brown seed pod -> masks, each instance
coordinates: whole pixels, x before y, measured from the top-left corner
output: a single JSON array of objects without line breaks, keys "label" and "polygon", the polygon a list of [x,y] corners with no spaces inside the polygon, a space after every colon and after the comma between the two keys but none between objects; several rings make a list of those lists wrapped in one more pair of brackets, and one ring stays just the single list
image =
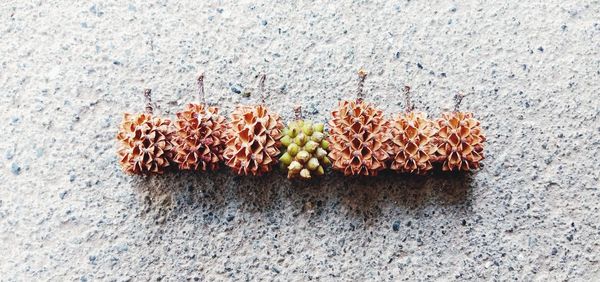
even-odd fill
[{"label": "brown seed pod", "polygon": [[173,140],[174,148],[174,160],[182,170],[198,170],[202,171],[211,170],[217,170],[221,161],[223,161],[223,154],[225,147],[226,138],[225,131],[228,125],[224,117],[218,114],[218,108],[206,106],[205,100],[203,79],[205,75],[201,74],[198,79],[200,98],[204,103],[190,103],[185,106],[184,110],[176,114],[177,118],[175,123],[176,133]]},{"label": "brown seed pod", "polygon": [[407,173],[424,174],[432,169],[431,161],[436,150],[433,137],[436,133],[436,129],[433,121],[427,118],[427,114],[423,112],[414,111],[409,97],[410,93],[410,87],[406,86],[404,92],[406,99],[406,112],[399,115],[392,121],[390,131],[391,136],[390,149],[390,154],[392,155],[390,168],[395,171]]},{"label": "brown seed pod", "polygon": [[[227,139],[224,157],[226,165],[238,174],[243,175],[253,175],[257,176],[271,171],[273,166],[277,163],[277,156],[279,155],[280,139],[283,136],[281,132],[284,126],[279,115],[270,112],[266,106],[261,104],[257,106],[240,106],[232,113],[231,117],[230,126],[227,131]],[[264,92],[264,82],[265,76],[263,75],[260,80],[261,92]]]},{"label": "brown seed pod", "polygon": [[161,174],[170,166],[172,145],[171,140],[174,132],[169,119],[163,119],[153,116],[153,109],[151,103],[150,95],[151,91],[148,89],[144,92],[148,102],[146,109],[146,113],[134,114],[125,113],[116,137],[119,143],[117,153],[122,170],[129,174]]},{"label": "brown seed pod", "polygon": [[331,112],[332,118],[329,122],[330,127],[329,132],[330,151],[329,156],[332,161],[332,168],[342,172],[346,175],[356,175],[375,176],[380,171],[386,168],[386,163],[390,157],[388,153],[388,136],[389,122],[385,119],[382,111],[367,103],[362,100],[362,90],[364,81],[367,75],[365,71],[361,69],[359,75],[358,99],[351,101],[341,101],[337,109]]},{"label": "brown seed pod", "polygon": [[435,128],[433,122],[427,118],[425,113],[412,111],[407,113],[399,114],[392,123],[391,130],[391,148],[392,160],[390,168],[395,171],[408,173],[423,174],[432,169],[431,160],[436,149],[433,137],[435,133]]},{"label": "brown seed pod", "polygon": [[473,114],[468,112],[459,112],[458,107],[462,98],[462,94],[458,94],[456,107],[454,112],[448,113],[443,113],[441,118],[437,120],[438,131],[435,137],[437,146],[436,157],[436,162],[441,162],[443,171],[468,171],[480,168],[480,161],[484,159],[483,150],[483,143],[486,139],[481,129],[479,121],[473,117]]}]

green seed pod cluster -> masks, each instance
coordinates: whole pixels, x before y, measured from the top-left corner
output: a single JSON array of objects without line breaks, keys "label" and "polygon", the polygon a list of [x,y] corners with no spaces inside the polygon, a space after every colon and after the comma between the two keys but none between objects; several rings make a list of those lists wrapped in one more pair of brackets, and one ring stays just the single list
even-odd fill
[{"label": "green seed pod cluster", "polygon": [[319,176],[324,174],[324,167],[330,165],[332,161],[327,157],[328,151],[329,143],[324,132],[324,124],[320,123],[313,123],[310,121],[298,120],[288,124],[288,126],[283,131],[283,137],[281,138],[282,150],[283,153],[279,160],[282,168],[288,172],[288,178],[298,178],[309,179],[314,176]]}]

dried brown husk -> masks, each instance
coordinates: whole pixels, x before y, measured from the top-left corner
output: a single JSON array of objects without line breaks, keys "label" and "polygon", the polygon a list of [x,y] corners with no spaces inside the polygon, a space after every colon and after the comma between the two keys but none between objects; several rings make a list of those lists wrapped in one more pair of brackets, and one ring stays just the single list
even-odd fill
[{"label": "dried brown husk", "polygon": [[390,146],[392,155],[390,169],[400,172],[419,174],[424,174],[432,169],[432,163],[433,155],[437,149],[434,143],[434,136],[436,131],[435,126],[432,120],[428,119],[426,113],[411,111],[410,112],[399,114],[396,119],[392,122],[390,130],[391,136]]},{"label": "dried brown husk", "polygon": [[284,126],[279,115],[272,113],[263,105],[256,106],[240,106],[232,113],[230,121],[230,126],[227,132],[227,139],[224,157],[226,165],[238,174],[243,175],[253,175],[257,176],[271,171],[273,166],[278,162],[277,157],[281,151],[279,150],[280,144],[281,132]]},{"label": "dried brown husk", "polygon": [[169,168],[172,157],[172,140],[174,131],[170,119],[163,119],[146,113],[136,114],[125,113],[122,123],[120,125],[117,136],[119,143],[119,147],[117,151],[119,162],[124,172],[131,174],[161,174]]},{"label": "dried brown husk", "polygon": [[382,111],[369,104],[360,99],[352,101],[341,101],[337,109],[332,112],[332,118],[329,122],[330,128],[329,133],[330,151],[329,155],[332,161],[332,168],[342,172],[346,175],[356,175],[375,176],[380,171],[386,168],[386,164],[390,157],[388,153],[389,149],[389,140],[388,136],[389,122],[385,119]]},{"label": "dried brown husk", "polygon": [[441,118],[437,120],[438,131],[435,137],[437,147],[436,154],[436,162],[441,162],[443,171],[467,171],[480,168],[480,161],[484,159],[483,150],[483,143],[486,139],[481,129],[479,121],[473,117],[473,113],[461,112],[453,112],[451,113],[443,113]]},{"label": "dried brown husk", "polygon": [[218,113],[218,108],[214,107],[208,107],[203,104],[191,103],[186,105],[183,111],[177,113],[177,119],[175,123],[176,133],[173,141],[174,145],[174,160],[178,165],[179,169],[184,170],[196,170],[200,171],[213,170],[217,170],[223,160],[223,153],[225,148],[227,123],[226,119]]}]

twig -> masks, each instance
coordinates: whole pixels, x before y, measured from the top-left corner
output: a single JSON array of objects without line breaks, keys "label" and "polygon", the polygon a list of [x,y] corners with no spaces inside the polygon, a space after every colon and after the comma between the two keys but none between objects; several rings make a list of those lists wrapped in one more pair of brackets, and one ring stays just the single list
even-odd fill
[{"label": "twig", "polygon": [[454,111],[457,112],[459,111],[460,105],[465,95],[461,92],[457,92],[457,93],[454,98],[455,102],[455,107]]},{"label": "twig", "polygon": [[151,114],[153,114],[153,108],[151,96],[151,89],[145,89],[144,92],[145,99],[146,101],[146,105],[145,109],[146,113]]},{"label": "twig", "polygon": [[265,90],[265,86],[266,74],[261,74],[259,77],[258,86],[259,90],[261,93],[261,99],[263,104],[265,103],[266,97]]},{"label": "twig", "polygon": [[197,80],[198,88],[198,93],[200,101],[204,104],[206,104],[206,98],[204,86],[204,78],[205,76],[203,72],[198,76]]},{"label": "twig", "polygon": [[410,86],[406,85],[405,85],[403,89],[403,90],[405,97],[406,105],[405,107],[407,112],[414,110],[414,106],[411,100],[410,94],[411,88]]},{"label": "twig", "polygon": [[303,118],[302,111],[302,107],[300,106],[298,106],[294,108],[294,111],[296,120],[301,120]]},{"label": "twig", "polygon": [[359,80],[357,90],[357,98],[362,99],[364,96],[363,90],[364,86],[364,83],[367,76],[367,72],[362,67],[358,72]]}]

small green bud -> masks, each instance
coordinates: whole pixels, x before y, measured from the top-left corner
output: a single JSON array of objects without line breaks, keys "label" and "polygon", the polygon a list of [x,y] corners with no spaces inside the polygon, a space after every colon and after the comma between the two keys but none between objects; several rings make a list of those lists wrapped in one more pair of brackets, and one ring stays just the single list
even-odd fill
[{"label": "small green bud", "polygon": [[295,137],[294,141],[297,145],[302,146],[306,143],[307,139],[306,135],[304,133],[300,133]]},{"label": "small green bud", "polygon": [[311,124],[307,123],[306,122],[302,129],[303,133],[308,136],[311,136],[313,133],[313,129]]},{"label": "small green bud", "polygon": [[320,132],[314,132],[311,137],[311,141],[312,140],[319,143],[323,140],[324,136],[324,133]]},{"label": "small green bud", "polygon": [[325,149],[326,151],[329,147],[329,142],[327,140],[323,140],[321,143],[321,148]]},{"label": "small green bud", "polygon": [[317,175],[323,175],[324,173],[324,168],[322,166],[318,166],[317,170],[316,171]]},{"label": "small green bud", "polygon": [[286,165],[289,165],[292,161],[292,156],[288,153],[287,152],[285,153],[281,156],[279,160]]},{"label": "small green bud", "polygon": [[306,151],[303,150],[299,152],[298,153],[296,156],[296,160],[297,160],[302,163],[306,163],[310,158],[311,157],[309,153]]},{"label": "small green bud", "polygon": [[304,149],[308,152],[312,154],[313,153],[314,153],[317,148],[318,148],[319,144],[311,140],[312,141],[309,141],[305,144]]},{"label": "small green bud", "polygon": [[313,125],[313,127],[314,131],[323,133],[324,129],[324,124],[322,123],[317,123]]},{"label": "small green bud", "polygon": [[307,179],[311,178],[311,176],[309,170],[305,169],[302,169],[300,172],[300,176]]},{"label": "small green bud", "polygon": [[319,166],[319,162],[316,158],[312,158],[308,161],[307,166],[307,168],[310,170],[314,170],[318,168]]},{"label": "small green bud", "polygon": [[331,163],[330,159],[326,156],[324,158],[323,156],[322,163],[325,165],[331,165]]},{"label": "small green bud", "polygon": [[292,143],[292,139],[288,135],[284,135],[280,140],[283,146],[287,147],[288,146]]},{"label": "small green bud", "polygon": [[284,128],[282,131],[282,135],[285,136],[289,134],[289,129],[288,128]]},{"label": "small green bud", "polygon": [[324,149],[320,148],[317,148],[316,153],[317,158],[320,159],[321,159],[327,155],[327,153]]},{"label": "small green bud", "polygon": [[290,127],[288,130],[288,134],[286,134],[292,138],[295,138],[297,135],[299,131],[298,128],[294,127]]},{"label": "small green bud", "polygon": [[291,172],[298,173],[296,172],[300,171],[303,167],[300,163],[296,161],[292,161],[290,165],[288,166],[288,170]]},{"label": "small green bud", "polygon": [[298,145],[294,143],[292,143],[288,145],[287,149],[287,153],[289,153],[289,155],[293,157],[296,156],[299,150],[300,149]]}]

